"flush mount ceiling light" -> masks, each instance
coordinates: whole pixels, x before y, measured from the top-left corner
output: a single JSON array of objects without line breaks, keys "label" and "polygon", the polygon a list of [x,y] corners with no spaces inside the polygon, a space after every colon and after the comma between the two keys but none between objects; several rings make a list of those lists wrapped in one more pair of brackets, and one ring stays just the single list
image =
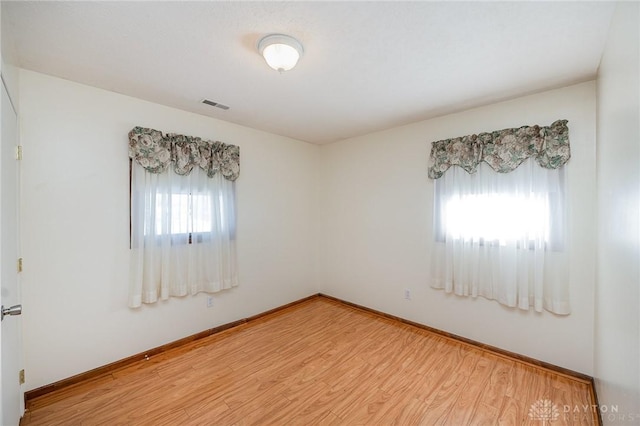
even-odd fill
[{"label": "flush mount ceiling light", "polygon": [[300,42],[289,36],[281,34],[272,34],[264,37],[258,42],[258,49],[265,60],[270,67],[280,72],[291,70],[297,63],[303,52],[303,48]]}]

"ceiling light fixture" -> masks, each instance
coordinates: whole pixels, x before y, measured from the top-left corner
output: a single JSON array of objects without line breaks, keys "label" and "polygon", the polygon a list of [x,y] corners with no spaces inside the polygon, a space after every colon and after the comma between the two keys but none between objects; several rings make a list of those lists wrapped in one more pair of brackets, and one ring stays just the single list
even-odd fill
[{"label": "ceiling light fixture", "polygon": [[258,44],[258,50],[270,67],[280,72],[288,71],[294,68],[303,53],[303,46],[299,41],[289,36],[281,34],[271,34],[262,38]]}]

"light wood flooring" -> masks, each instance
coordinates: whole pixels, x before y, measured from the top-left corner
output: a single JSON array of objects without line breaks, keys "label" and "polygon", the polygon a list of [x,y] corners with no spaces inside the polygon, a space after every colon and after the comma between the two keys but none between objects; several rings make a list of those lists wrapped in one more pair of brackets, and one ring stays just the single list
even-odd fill
[{"label": "light wood flooring", "polygon": [[[194,342],[132,365],[29,401],[22,425],[278,425],[282,424],[401,425],[533,425],[598,424],[594,412],[564,414],[565,407],[591,406],[593,402],[588,382],[519,361],[406,324],[366,312],[320,296],[226,331]],[[538,414],[539,420],[530,417],[530,408],[540,400],[551,401]]]}]

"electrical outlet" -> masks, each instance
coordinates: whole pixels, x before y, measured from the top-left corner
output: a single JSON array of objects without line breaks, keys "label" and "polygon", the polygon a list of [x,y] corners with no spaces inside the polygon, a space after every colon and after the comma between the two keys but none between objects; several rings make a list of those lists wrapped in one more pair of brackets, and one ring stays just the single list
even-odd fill
[{"label": "electrical outlet", "polygon": [[213,297],[212,296],[208,296],[207,299],[207,307],[209,308],[213,307],[214,303]]},{"label": "electrical outlet", "polygon": [[411,290],[409,289],[405,289],[404,292],[404,299],[407,300],[411,300]]}]

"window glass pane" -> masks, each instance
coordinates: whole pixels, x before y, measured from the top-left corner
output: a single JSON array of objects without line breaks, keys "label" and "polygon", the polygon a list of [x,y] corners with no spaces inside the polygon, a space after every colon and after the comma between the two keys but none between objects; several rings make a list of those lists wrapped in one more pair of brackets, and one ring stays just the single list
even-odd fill
[{"label": "window glass pane", "polygon": [[162,234],[163,227],[169,227],[171,234],[181,234],[205,232],[210,232],[212,229],[213,218],[212,205],[209,194],[158,194],[156,197],[156,235]]},{"label": "window glass pane", "polygon": [[524,242],[531,249],[533,243],[555,251],[563,250],[565,237],[564,168],[549,171],[540,167],[534,162],[527,161],[513,172],[504,174],[496,173],[488,166],[481,165],[476,174],[471,175],[459,168],[452,168],[441,178],[435,181],[434,204],[434,233],[437,242],[460,240],[503,246],[514,242],[520,248]]},{"label": "window glass pane", "polygon": [[213,215],[211,199],[208,194],[193,194],[191,201],[192,201],[190,218],[192,222],[192,228],[190,231],[195,233],[206,232],[211,232],[214,218]]},{"label": "window glass pane", "polygon": [[542,240],[548,243],[549,237],[549,205],[547,197],[533,194],[526,196],[509,195],[497,193],[498,194],[467,195],[450,199],[444,203],[444,211],[446,222],[445,234],[455,239],[497,241],[503,246],[507,241]]}]

